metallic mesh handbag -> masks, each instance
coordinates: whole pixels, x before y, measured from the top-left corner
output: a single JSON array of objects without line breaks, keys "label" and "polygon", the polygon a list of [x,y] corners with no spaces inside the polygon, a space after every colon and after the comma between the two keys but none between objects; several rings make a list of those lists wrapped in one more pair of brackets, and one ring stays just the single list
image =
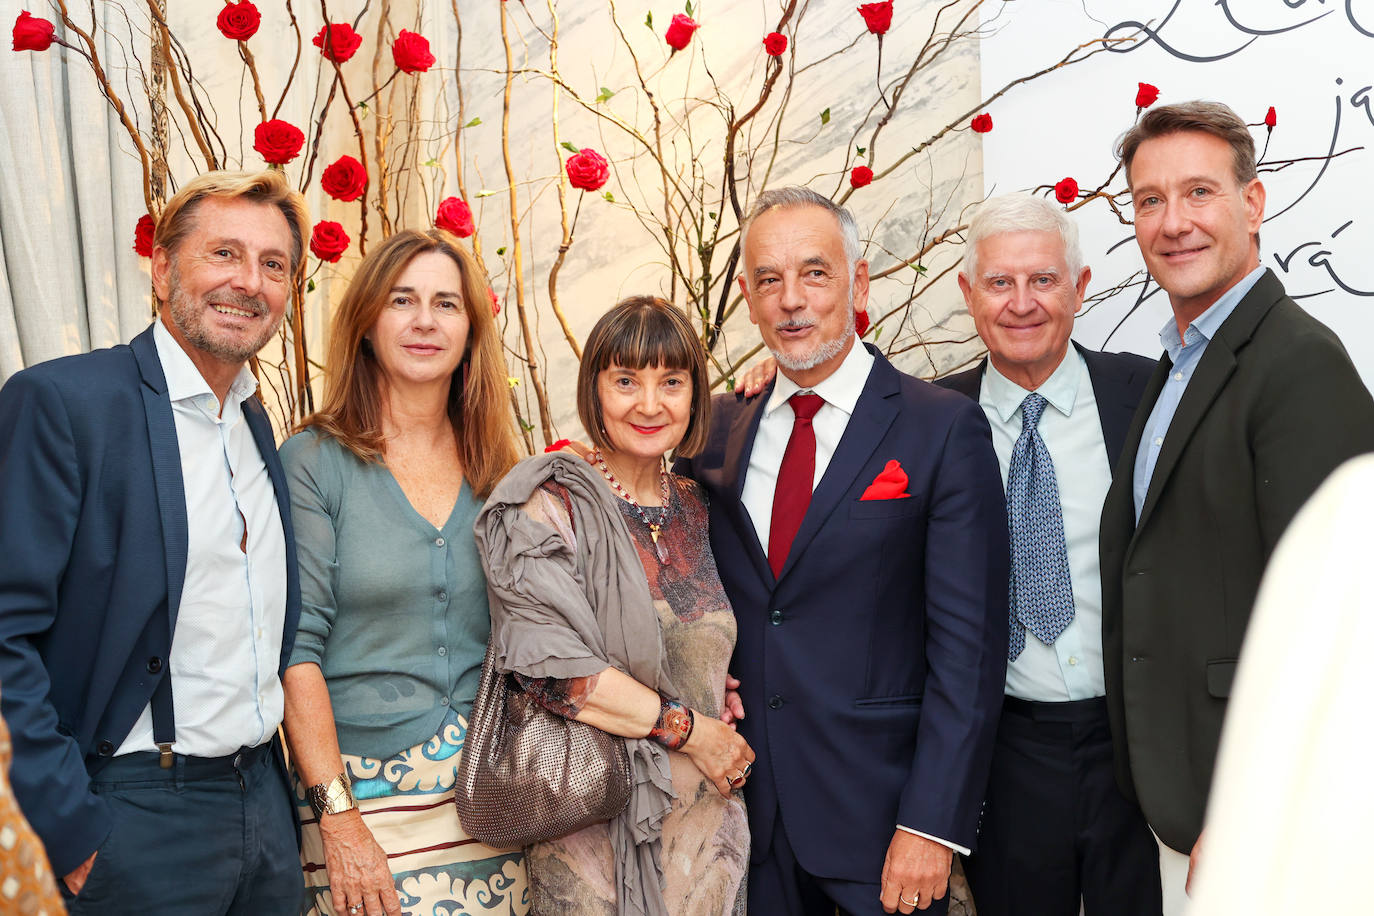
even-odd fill
[{"label": "metallic mesh handbag", "polygon": [[569,834],[594,823],[610,820],[626,809],[631,793],[631,766],[624,739],[584,723],[551,712],[526,695],[512,676],[497,673],[489,642],[458,771],[455,797],[458,816],[466,833],[484,843],[503,848],[521,847]]}]

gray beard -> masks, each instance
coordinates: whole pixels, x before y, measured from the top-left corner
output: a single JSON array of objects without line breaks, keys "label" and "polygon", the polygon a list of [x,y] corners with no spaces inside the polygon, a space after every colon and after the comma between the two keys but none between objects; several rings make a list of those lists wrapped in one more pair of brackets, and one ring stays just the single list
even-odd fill
[{"label": "gray beard", "polygon": [[[192,301],[180,286],[178,275],[174,267],[169,278],[171,288],[167,304],[172,322],[191,345],[210,356],[227,363],[244,363],[259,352],[277,331],[281,323],[281,318],[271,324],[255,342],[241,343],[216,337],[207,326],[200,305]],[[257,298],[230,292],[216,294],[216,301],[238,308],[260,314],[267,311],[266,303]]]},{"label": "gray beard", "polygon": [[851,278],[847,307],[847,318],[844,330],[837,337],[820,343],[815,350],[808,354],[800,356],[794,356],[769,348],[772,355],[782,369],[794,372],[808,371],[828,361],[841,353],[855,332],[855,314],[853,308],[853,283]]}]

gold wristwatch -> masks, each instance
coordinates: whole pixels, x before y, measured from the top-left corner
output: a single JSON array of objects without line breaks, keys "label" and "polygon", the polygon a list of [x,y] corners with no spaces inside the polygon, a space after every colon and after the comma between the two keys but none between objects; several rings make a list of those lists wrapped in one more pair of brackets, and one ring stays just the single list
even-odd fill
[{"label": "gold wristwatch", "polygon": [[327,784],[312,785],[307,791],[307,798],[317,817],[321,817],[326,814],[336,814],[356,808],[356,803],[351,788],[351,784],[345,772],[341,773]]}]

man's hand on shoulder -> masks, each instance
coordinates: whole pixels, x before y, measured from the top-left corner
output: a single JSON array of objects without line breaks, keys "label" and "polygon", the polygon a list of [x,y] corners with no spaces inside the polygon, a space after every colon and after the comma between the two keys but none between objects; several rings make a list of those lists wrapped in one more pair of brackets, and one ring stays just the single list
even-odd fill
[{"label": "man's hand on shoulder", "polygon": [[933,901],[944,897],[947,892],[953,852],[951,848],[935,841],[897,828],[889,846],[881,879],[881,902],[886,913],[911,913],[915,911],[928,909]]},{"label": "man's hand on shoulder", "polygon": [[777,372],[777,362],[770,356],[746,370],[736,381],[734,391],[747,398],[752,397],[762,392],[773,380]]},{"label": "man's hand on shoulder", "polygon": [[63,882],[71,894],[79,895],[87,880],[98,852],[92,852],[88,859],[72,871],[63,877]]}]

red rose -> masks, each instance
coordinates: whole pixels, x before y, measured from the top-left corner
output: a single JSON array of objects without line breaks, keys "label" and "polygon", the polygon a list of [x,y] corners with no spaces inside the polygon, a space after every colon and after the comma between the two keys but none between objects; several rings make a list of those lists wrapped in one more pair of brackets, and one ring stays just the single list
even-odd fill
[{"label": "red rose", "polygon": [[431,52],[428,40],[419,34],[402,29],[392,47],[393,58],[397,68],[406,73],[426,72],[437,60]]},{"label": "red rose", "polygon": [[777,57],[782,55],[786,51],[788,40],[786,36],[778,32],[772,32],[765,36],[763,43],[766,53],[771,56]]},{"label": "red rose", "polygon": [[497,295],[490,286],[488,290],[489,297],[491,301],[492,317],[499,317],[501,310],[501,304]]},{"label": "red rose", "polygon": [[151,257],[153,249],[153,242],[155,223],[151,215],[145,214],[139,218],[136,224],[133,249],[140,257]]},{"label": "red rose", "polygon": [[1269,107],[1264,119],[1264,123],[1267,128],[1271,129],[1275,127],[1277,122],[1276,110],[1273,106]]},{"label": "red rose", "polygon": [[856,312],[855,319],[855,331],[859,337],[863,337],[871,325],[867,310]]},{"label": "red rose", "polygon": [[[362,39],[348,23],[337,23],[324,26],[313,40],[313,44],[321,49],[321,53],[326,59],[339,63],[345,62],[351,58],[361,44]],[[328,33],[328,48],[326,48],[326,33]]]},{"label": "red rose", "polygon": [[882,0],[882,2],[865,3],[859,6],[857,10],[863,18],[866,26],[871,33],[880,36],[886,33],[890,27],[893,14],[893,0]]},{"label": "red rose", "polygon": [[993,122],[990,114],[984,113],[975,116],[972,120],[970,126],[973,131],[979,133],[985,133],[990,132],[993,128]]},{"label": "red rose", "polygon": [[322,261],[335,262],[339,261],[343,253],[348,247],[351,241],[340,223],[329,221],[321,221],[314,226],[309,245],[311,252]]},{"label": "red rose", "polygon": [[1135,104],[1137,108],[1143,108],[1148,107],[1154,103],[1159,97],[1159,88],[1149,83],[1140,82],[1138,85],[1138,91],[1135,100]]},{"label": "red rose", "polygon": [[1078,197],[1079,191],[1079,187],[1076,181],[1071,177],[1066,177],[1054,186],[1055,197],[1061,203],[1067,205],[1075,201]]},{"label": "red rose", "polygon": [[451,233],[461,238],[465,238],[473,235],[475,228],[472,212],[468,204],[459,198],[453,197],[448,197],[441,202],[437,210],[435,218],[435,226]]},{"label": "red rose", "polygon": [[46,51],[54,41],[54,24],[48,20],[33,16],[25,9],[17,17],[13,30],[13,51]]},{"label": "red rose", "polygon": [[219,12],[217,19],[217,27],[226,38],[239,41],[245,41],[253,37],[259,28],[261,20],[260,12],[250,0],[241,0],[241,2],[228,2]]},{"label": "red rose", "polygon": [[274,119],[259,124],[254,131],[254,149],[262,155],[265,161],[271,164],[284,164],[295,158],[299,153],[304,143],[304,134],[291,123],[278,119]]},{"label": "red rose", "polygon": [[872,182],[874,175],[873,171],[870,167],[864,166],[856,166],[851,170],[850,177],[850,183],[853,188],[860,188],[866,186]]},{"label": "red rose", "polygon": [[320,181],[322,188],[333,198],[345,202],[357,200],[364,192],[367,184],[367,174],[363,165],[351,156],[345,155],[323,170]]},{"label": "red rose", "polygon": [[695,21],[685,14],[679,13],[673,16],[669,27],[665,35],[665,42],[676,51],[683,50],[689,43],[694,32],[699,26]]},{"label": "red rose", "polygon": [[566,163],[566,170],[570,184],[574,187],[586,191],[596,191],[606,184],[609,176],[609,162],[593,149],[587,148],[569,157]]}]

